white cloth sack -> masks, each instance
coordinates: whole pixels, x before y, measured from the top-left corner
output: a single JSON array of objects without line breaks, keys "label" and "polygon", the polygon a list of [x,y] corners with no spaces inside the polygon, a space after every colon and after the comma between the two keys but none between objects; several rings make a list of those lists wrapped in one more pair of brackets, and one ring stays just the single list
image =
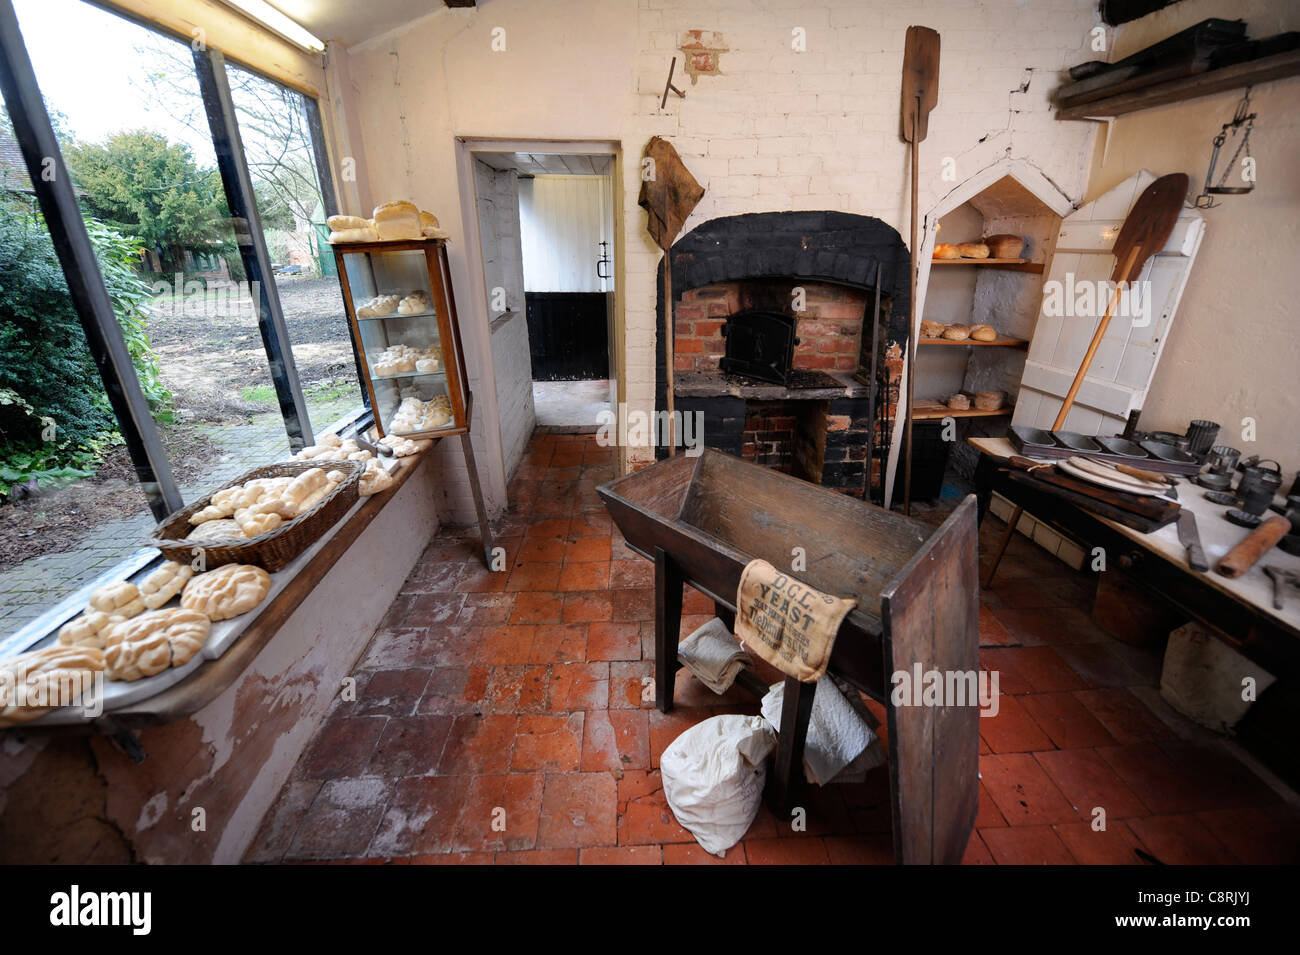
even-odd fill
[{"label": "white cloth sack", "polygon": [[720,857],[746,833],[758,812],[766,774],[766,759],[776,745],[776,733],[763,717],[730,714],[712,717],[685,731],[671,743],[661,758],[662,781],[667,801],[678,822],[692,833],[705,850]]},{"label": "white cloth sack", "polygon": [[[806,779],[818,785],[826,785],[852,764],[852,780],[860,780],[866,771],[884,763],[884,753],[871,726],[855,708],[835,682],[828,677],[817,682],[805,745],[803,763]],[[772,725],[779,728],[782,714],[784,682],[771,685],[761,702],[761,714]]]},{"label": "white cloth sack", "polygon": [[715,617],[693,632],[678,648],[678,656],[683,665],[716,694],[724,694],[732,685],[741,669],[748,666],[748,654],[720,618]]}]

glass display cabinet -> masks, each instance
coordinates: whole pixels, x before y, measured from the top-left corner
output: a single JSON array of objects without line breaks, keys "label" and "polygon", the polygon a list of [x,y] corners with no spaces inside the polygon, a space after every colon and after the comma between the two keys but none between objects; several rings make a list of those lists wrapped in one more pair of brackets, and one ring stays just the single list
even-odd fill
[{"label": "glass display cabinet", "polygon": [[380,438],[390,434],[418,440],[466,433],[470,425],[471,404],[444,239],[424,239],[335,244],[333,248],[351,328],[361,361],[361,369]]},{"label": "glass display cabinet", "polygon": [[444,238],[407,239],[333,244],[333,251],[364,386],[373,412],[376,440],[391,436],[419,441],[459,435],[481,533],[485,564],[493,568],[493,546],[469,432],[473,401],[468,385]]}]

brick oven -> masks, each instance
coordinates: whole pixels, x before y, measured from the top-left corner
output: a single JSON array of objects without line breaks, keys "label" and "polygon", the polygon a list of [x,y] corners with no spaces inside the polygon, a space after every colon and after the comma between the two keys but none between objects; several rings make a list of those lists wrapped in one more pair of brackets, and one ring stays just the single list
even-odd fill
[{"label": "brick oven", "polygon": [[[898,386],[908,331],[910,255],[896,230],[877,219],[835,211],[744,214],[710,220],[681,238],[673,247],[675,408],[683,412],[703,412],[704,444],[860,498],[879,485],[891,422],[897,412]],[[658,349],[656,404],[666,406],[665,350]],[[872,315],[880,297],[879,335],[871,340]],[[661,271],[658,298],[659,328],[664,312]],[[870,372],[873,350],[877,359],[874,384]]]}]

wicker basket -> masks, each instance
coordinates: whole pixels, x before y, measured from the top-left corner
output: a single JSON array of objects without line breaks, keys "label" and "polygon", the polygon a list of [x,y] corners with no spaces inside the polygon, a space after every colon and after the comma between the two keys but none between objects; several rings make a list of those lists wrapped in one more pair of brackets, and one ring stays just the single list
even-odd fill
[{"label": "wicker basket", "polygon": [[174,513],[158,525],[146,543],[159,549],[168,559],[188,564],[192,561],[194,547],[202,547],[205,565],[209,568],[231,563],[253,564],[272,572],[280,570],[317,540],[357,502],[360,478],[365,468],[364,463],[348,460],[323,462],[314,460],[273,464],[254,469],[217,489],[222,490],[259,478],[294,477],[314,468],[352,472],[310,511],[256,537],[192,541],[184,539],[195,527],[188,522],[190,516],[208,505],[215,491],[183,509]]}]

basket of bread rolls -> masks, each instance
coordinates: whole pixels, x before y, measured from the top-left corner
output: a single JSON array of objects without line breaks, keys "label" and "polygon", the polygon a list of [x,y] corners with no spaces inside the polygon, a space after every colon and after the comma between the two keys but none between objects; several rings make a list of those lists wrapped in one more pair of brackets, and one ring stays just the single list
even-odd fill
[{"label": "basket of bread rolls", "polygon": [[365,464],[356,460],[320,460],[281,462],[253,469],[158,523],[147,544],[158,548],[167,558],[189,566],[199,547],[207,569],[230,563],[252,564],[273,572],[281,569],[317,540],[357,502]]}]

